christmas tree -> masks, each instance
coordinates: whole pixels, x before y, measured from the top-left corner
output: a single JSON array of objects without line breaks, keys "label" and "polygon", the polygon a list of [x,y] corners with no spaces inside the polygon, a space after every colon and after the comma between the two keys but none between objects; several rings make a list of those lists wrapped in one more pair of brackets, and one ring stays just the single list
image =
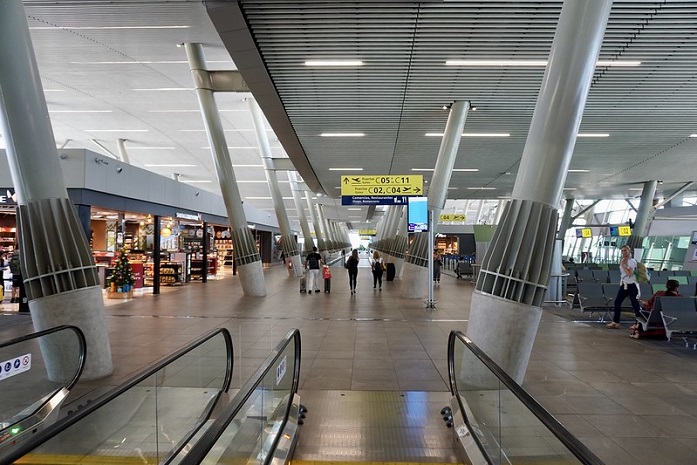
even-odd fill
[{"label": "christmas tree", "polygon": [[119,258],[117,260],[113,271],[109,279],[109,281],[112,292],[120,290],[122,292],[128,292],[134,284],[133,273],[128,258],[126,249],[121,249]]}]

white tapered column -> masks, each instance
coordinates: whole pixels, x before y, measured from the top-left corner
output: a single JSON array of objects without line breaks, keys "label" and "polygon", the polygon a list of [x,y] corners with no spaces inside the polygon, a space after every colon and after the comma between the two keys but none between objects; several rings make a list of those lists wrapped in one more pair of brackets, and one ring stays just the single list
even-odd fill
[{"label": "white tapered column", "polygon": [[612,0],[566,0],[563,4],[548,62],[541,86],[512,195],[483,261],[473,296],[467,334],[478,345],[516,381],[522,383],[541,316],[541,307],[549,278],[557,224],[557,206],[561,196],[602,40],[612,4]]},{"label": "white tapered column", "polygon": [[241,197],[237,183],[214,96],[213,90],[209,87],[210,83],[200,78],[200,72],[206,72],[205,60],[201,44],[186,43],[185,48],[195,86],[200,108],[207,134],[222,196],[231,225],[234,256],[243,293],[248,296],[266,296],[266,289],[262,266],[261,258],[254,239],[248,227]]},{"label": "white tapered column", "polygon": [[[470,102],[462,101],[455,101],[451,107],[444,134],[439,151],[428,193],[428,209],[433,212],[433,221],[432,228],[436,228],[447,195],[447,191],[460,142]],[[409,256],[404,265],[402,292],[402,296],[408,298],[420,298],[427,292],[432,280],[429,276],[428,263],[432,261],[433,250],[428,250],[429,233],[418,233],[415,238]]]},{"label": "white tapered column", "polygon": [[[106,326],[101,288],[91,251],[74,206],[69,199],[63,178],[58,154],[23,6],[21,0],[1,0],[0,5],[0,126],[4,136],[11,177],[17,196],[17,221],[22,273],[34,328],[38,331],[65,324],[74,325],[80,328],[86,337],[87,357],[82,379],[93,379],[110,375],[113,370],[109,338]],[[60,379],[62,373],[74,371],[75,360],[68,351],[42,350],[50,377]]]}]

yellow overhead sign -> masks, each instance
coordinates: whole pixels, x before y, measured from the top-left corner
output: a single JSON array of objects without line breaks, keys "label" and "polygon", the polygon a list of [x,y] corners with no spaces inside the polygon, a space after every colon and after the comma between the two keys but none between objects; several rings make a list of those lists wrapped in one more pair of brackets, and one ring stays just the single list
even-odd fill
[{"label": "yellow overhead sign", "polygon": [[423,195],[423,175],[370,175],[366,176],[341,176],[341,196],[390,196],[394,195],[407,196],[416,196]]},{"label": "yellow overhead sign", "polygon": [[463,214],[441,214],[440,217],[440,221],[448,221],[452,222],[461,221],[465,221],[467,217]]},{"label": "yellow overhead sign", "polygon": [[631,236],[631,227],[629,226],[619,226],[618,228],[619,236]]},{"label": "yellow overhead sign", "polygon": [[359,235],[364,236],[372,236],[376,235],[376,230],[374,229],[359,229]]}]

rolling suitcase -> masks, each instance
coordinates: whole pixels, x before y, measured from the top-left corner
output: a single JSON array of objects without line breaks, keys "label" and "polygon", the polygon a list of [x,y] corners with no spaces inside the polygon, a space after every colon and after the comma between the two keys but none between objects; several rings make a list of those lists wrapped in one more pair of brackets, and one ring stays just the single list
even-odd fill
[{"label": "rolling suitcase", "polygon": [[300,279],[300,291],[301,293],[305,293],[307,290],[306,284],[307,285],[306,277],[304,274]]},{"label": "rolling suitcase", "polygon": [[386,280],[389,281],[393,281],[395,277],[396,271],[394,263],[387,263],[386,270]]},{"label": "rolling suitcase", "polygon": [[329,267],[325,265],[323,268],[324,288],[324,292],[326,293],[330,293],[331,291],[331,277],[332,277],[330,268]]}]

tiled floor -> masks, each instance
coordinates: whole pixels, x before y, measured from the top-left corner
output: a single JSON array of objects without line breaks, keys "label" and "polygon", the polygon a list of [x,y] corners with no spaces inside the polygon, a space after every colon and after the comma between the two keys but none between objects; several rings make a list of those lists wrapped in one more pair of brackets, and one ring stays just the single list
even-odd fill
[{"label": "tiled floor", "polygon": [[[418,405],[435,419],[427,422],[438,443],[428,461],[453,462],[452,451],[438,448],[451,434],[440,423],[439,406],[447,400],[446,338],[451,330],[466,330],[473,284],[447,275],[435,290],[436,310],[426,309],[423,301],[400,298],[400,281],[384,282],[382,291],[373,291],[370,270],[364,266],[359,270],[357,295],[350,295],[345,270],[335,267],[331,294],[299,294],[297,281],[279,266],[265,270],[267,296],[263,298],[243,297],[236,276],[169,289],[159,296],[141,295],[131,301],[109,301],[106,310],[115,368],[114,375],[98,382],[81,383],[77,392],[82,396],[101,385],[99,392],[122,381],[138,369],[177,348],[211,328],[227,327],[233,335],[235,354],[234,387],[239,387],[254,371],[289,328],[300,328],[302,336],[301,402],[309,408],[305,433],[301,430],[296,459],[319,460],[316,450],[336,450],[338,455],[323,459],[407,461],[424,455],[405,455],[401,441],[379,445],[370,432],[374,416],[363,410],[355,396],[373,398],[381,390],[391,399],[414,400],[413,392],[426,392]],[[574,309],[546,307],[523,387],[608,464],[697,464],[697,354],[675,342],[633,340],[626,330],[607,330],[600,324],[573,322],[582,316]],[[32,331],[27,316],[10,313],[0,317],[1,339]],[[351,447],[383,450],[383,454],[350,454]],[[330,420],[322,415],[328,409],[335,412]],[[344,418],[344,428],[335,417],[337,411]],[[332,409],[326,399],[334,399],[339,404]],[[407,417],[394,415],[395,422],[405,422]],[[366,408],[374,410],[375,402],[365,402]],[[347,430],[349,424],[360,428]]]}]

